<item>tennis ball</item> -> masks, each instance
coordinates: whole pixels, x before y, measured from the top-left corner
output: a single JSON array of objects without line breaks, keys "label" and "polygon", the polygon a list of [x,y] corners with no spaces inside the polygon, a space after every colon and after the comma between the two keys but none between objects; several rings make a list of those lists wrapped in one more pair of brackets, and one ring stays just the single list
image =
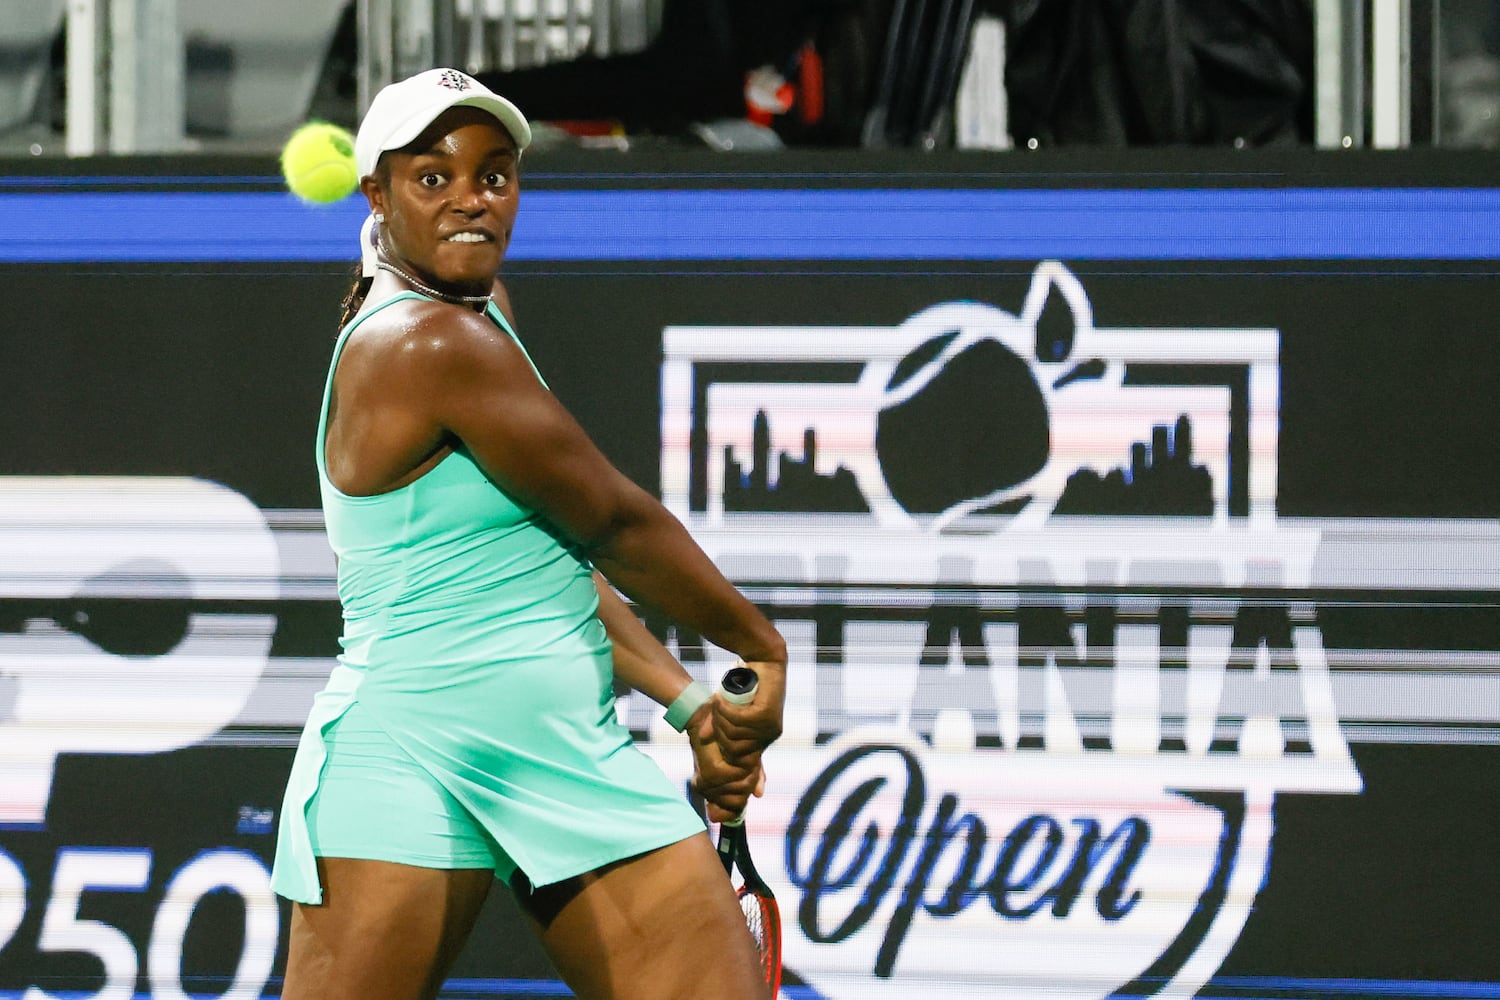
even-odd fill
[{"label": "tennis ball", "polygon": [[283,147],[280,161],[283,175],[290,191],[305,202],[316,204],[329,204],[345,198],[358,188],[359,180],[354,152],[354,139],[346,129],[326,122],[311,122],[298,128]]}]

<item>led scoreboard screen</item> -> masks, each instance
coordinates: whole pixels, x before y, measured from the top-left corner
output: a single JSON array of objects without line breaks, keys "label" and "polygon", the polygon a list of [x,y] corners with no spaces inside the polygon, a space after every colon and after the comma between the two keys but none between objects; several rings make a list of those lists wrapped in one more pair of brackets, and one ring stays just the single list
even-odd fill
[{"label": "led scoreboard screen", "polygon": [[[1424,160],[1404,173],[1386,161],[1293,159],[1275,175],[1183,156],[1174,168],[1124,172],[1098,161],[889,158],[855,174],[816,158],[779,173],[690,159],[621,172],[532,167],[505,274],[522,338],[551,386],[615,463],[661,498],[729,577],[776,620],[790,647],[785,736],[767,755],[769,789],[748,814],[753,853],[783,907],[787,998],[1500,997],[1500,608],[1500,460],[1493,413],[1500,394],[1500,195],[1467,160]],[[274,997],[284,968],[289,908],[268,887],[281,794],[302,720],[333,664],[341,621],[312,462],[313,431],[363,210],[298,206],[266,176],[53,176],[19,163],[0,183],[0,431],[0,997]],[[570,996],[506,893],[495,891],[442,996]],[[689,751],[652,702],[622,689],[617,709],[639,744],[687,792]],[[714,682],[731,656],[644,612],[647,623],[701,680]]]}]

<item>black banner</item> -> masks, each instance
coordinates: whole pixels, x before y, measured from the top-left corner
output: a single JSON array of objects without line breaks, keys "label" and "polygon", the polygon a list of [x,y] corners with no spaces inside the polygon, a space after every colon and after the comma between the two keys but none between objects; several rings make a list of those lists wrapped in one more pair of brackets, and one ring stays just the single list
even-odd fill
[{"label": "black banner", "polygon": [[[1500,996],[1500,861],[1500,451],[1494,444],[1500,293],[1493,260],[517,260],[505,273],[523,340],[552,388],[616,464],[668,503],[720,565],[784,626],[794,655],[787,737],[771,756],[772,788],[750,833],[787,918],[788,997],[1029,996]],[[312,435],[351,264],[141,262],[0,264],[0,400],[0,995],[273,996],[284,964],[288,905],[268,892],[276,816],[301,717],[336,655],[339,616],[317,504]],[[497,890],[444,995],[567,995],[504,892]],[[685,778],[686,755],[638,698],[622,696],[621,716],[672,777]],[[705,679],[725,658],[659,622],[649,623]],[[969,185],[964,175],[928,173],[913,188]],[[587,182],[560,175],[537,186],[571,190]]]}]

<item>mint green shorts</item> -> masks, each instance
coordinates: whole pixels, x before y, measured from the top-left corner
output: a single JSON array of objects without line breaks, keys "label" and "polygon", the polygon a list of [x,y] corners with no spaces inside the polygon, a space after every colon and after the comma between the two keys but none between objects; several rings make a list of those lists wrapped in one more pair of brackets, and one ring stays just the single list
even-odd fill
[{"label": "mint green shorts", "polygon": [[493,868],[497,878],[510,883],[518,867],[501,846],[457,799],[371,719],[357,701],[324,734],[326,758],[316,791],[307,809],[307,823],[315,856],[387,861],[438,869]]}]

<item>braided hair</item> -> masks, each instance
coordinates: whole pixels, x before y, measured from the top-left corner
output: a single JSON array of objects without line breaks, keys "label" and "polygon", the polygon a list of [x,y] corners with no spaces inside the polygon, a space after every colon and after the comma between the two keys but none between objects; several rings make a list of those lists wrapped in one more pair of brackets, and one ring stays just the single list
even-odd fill
[{"label": "braided hair", "polygon": [[363,274],[363,265],[357,265],[354,272],[354,281],[344,298],[341,305],[342,313],[338,326],[341,330],[350,323],[362,307],[373,283],[373,278]]},{"label": "braided hair", "polygon": [[[350,323],[362,307],[373,283],[373,269],[370,265],[372,261],[374,232],[368,222],[361,230],[361,258],[354,270],[354,279],[341,304],[341,317],[337,328],[341,330]],[[379,185],[388,190],[390,179],[389,165],[383,154],[377,161],[374,175]]]}]

